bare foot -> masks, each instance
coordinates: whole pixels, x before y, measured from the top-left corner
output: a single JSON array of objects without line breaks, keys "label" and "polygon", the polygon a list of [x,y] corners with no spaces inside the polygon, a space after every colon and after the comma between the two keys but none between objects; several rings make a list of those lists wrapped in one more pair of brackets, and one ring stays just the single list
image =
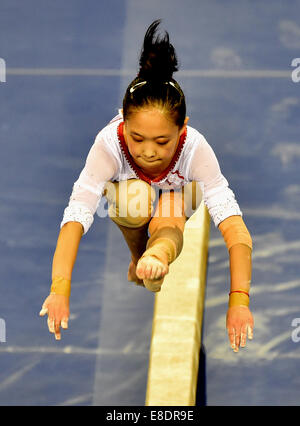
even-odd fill
[{"label": "bare foot", "polygon": [[138,285],[140,285],[144,286],[143,279],[138,278],[136,274],[136,265],[132,260],[129,265],[128,272],[128,281],[134,282]]},{"label": "bare foot", "polygon": [[169,267],[160,261],[160,260],[153,256],[145,256],[140,259],[136,267],[136,274],[138,278],[142,279],[145,286],[148,289],[155,292],[160,290],[162,284],[165,276],[169,271]]}]

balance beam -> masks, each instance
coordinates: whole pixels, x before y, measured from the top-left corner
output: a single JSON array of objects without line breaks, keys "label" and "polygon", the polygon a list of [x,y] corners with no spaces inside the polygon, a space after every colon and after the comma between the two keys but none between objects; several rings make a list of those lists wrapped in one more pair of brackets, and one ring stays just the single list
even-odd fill
[{"label": "balance beam", "polygon": [[155,294],[153,320],[145,406],[195,406],[198,371],[205,292],[210,219],[207,209],[202,201],[199,207],[186,223],[184,234],[184,245],[181,254],[170,266],[169,273],[165,278],[160,292]]}]

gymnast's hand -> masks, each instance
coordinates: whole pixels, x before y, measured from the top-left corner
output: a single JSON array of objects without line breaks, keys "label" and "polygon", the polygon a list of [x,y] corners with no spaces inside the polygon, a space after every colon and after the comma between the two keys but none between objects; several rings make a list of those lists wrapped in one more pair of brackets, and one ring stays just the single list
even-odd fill
[{"label": "gymnast's hand", "polygon": [[56,341],[61,339],[60,327],[64,329],[68,329],[69,309],[69,299],[67,296],[59,294],[50,294],[45,300],[42,306],[42,308],[39,314],[41,316],[48,314],[48,318],[47,322],[50,333],[54,333]]},{"label": "gymnast's hand", "polygon": [[234,352],[238,352],[240,347],[245,347],[246,343],[246,337],[251,340],[253,337],[253,330],[254,322],[252,314],[248,307],[244,305],[237,306],[232,306],[228,308],[226,320],[226,325],[228,333],[230,344]]}]

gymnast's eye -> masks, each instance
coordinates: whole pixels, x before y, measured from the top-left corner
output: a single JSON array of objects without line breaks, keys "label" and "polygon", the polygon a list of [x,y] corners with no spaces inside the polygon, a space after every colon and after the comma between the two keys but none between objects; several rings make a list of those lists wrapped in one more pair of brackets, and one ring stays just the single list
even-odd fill
[{"label": "gymnast's eye", "polygon": [[168,140],[164,140],[162,141],[161,141],[156,142],[160,145],[165,145],[170,141]]},{"label": "gymnast's eye", "polygon": [[132,139],[136,142],[142,142],[143,140],[143,139],[136,136],[132,136]]},{"label": "gymnast's eye", "polygon": [[140,135],[134,132],[133,131],[130,135],[132,139],[136,142],[142,142],[143,140],[143,139],[142,135]]}]

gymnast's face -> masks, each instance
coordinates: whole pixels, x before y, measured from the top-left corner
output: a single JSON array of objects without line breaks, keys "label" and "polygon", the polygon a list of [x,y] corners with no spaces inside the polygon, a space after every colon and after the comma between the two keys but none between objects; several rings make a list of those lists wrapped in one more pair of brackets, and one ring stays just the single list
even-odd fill
[{"label": "gymnast's face", "polygon": [[157,108],[151,107],[132,112],[125,122],[124,131],[124,136],[128,149],[136,164],[150,176],[155,176],[155,174],[159,174],[168,167],[176,150],[179,140],[186,128],[188,116],[182,128],[180,128],[163,112]]}]

